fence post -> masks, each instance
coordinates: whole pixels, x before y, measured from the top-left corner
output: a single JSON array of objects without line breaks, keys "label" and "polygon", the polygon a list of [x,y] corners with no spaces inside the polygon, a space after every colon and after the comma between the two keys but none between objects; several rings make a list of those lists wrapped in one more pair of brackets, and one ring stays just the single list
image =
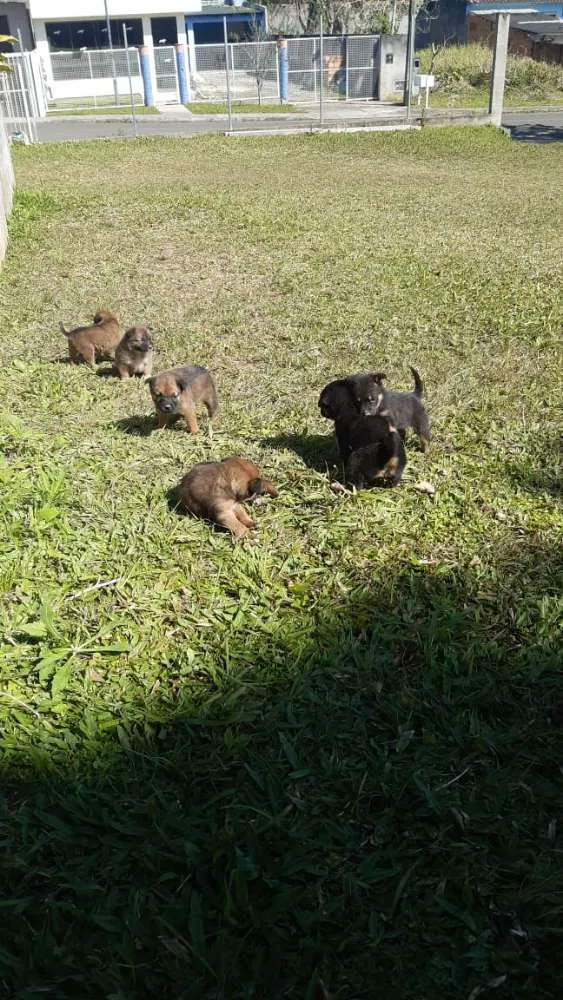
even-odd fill
[{"label": "fence post", "polygon": [[323,123],[323,91],[324,81],[323,77],[324,63],[324,48],[323,25],[323,18],[321,13],[319,20],[320,27],[319,48],[320,75],[319,96],[319,122],[321,126]]},{"label": "fence post", "polygon": [[95,93],[95,89],[93,85],[93,79],[94,81],[92,66],[91,55],[89,49],[86,52],[87,57],[88,69],[91,86],[94,107],[97,108],[98,104],[97,97]]},{"label": "fence post", "polygon": [[231,95],[229,69],[229,52],[227,26],[226,16],[223,17],[224,44],[226,71],[227,99],[228,125],[229,131],[232,131],[232,120]]},{"label": "fence post", "polygon": [[132,81],[127,34],[126,24],[123,22],[122,26],[124,41],[126,56],[127,68],[127,72],[129,80],[130,100],[134,134],[136,139],[138,137],[137,124],[134,102],[134,98]]},{"label": "fence post", "polygon": [[139,50],[141,74],[143,83],[144,97],[144,105],[151,108],[154,104],[154,98],[152,85],[152,81],[149,51],[147,46],[141,46]]},{"label": "fence post", "polygon": [[287,103],[288,97],[288,57],[287,40],[279,37],[277,41],[278,55],[278,75],[279,87],[278,85],[280,103]]},{"label": "fence post", "polygon": [[176,51],[176,58],[178,82],[180,101],[184,106],[190,102],[190,96],[186,65],[186,47],[184,43],[177,43],[175,47]]},{"label": "fence post", "polygon": [[31,105],[29,81],[22,40],[21,30],[18,27],[17,31],[20,53],[18,68],[22,95],[22,102],[24,110],[28,132],[28,138],[29,142],[33,142],[35,137],[33,122],[33,111]]},{"label": "fence post", "polygon": [[344,45],[345,45],[344,53],[345,61],[345,100],[348,102],[349,98],[349,38],[350,37],[346,36]]}]

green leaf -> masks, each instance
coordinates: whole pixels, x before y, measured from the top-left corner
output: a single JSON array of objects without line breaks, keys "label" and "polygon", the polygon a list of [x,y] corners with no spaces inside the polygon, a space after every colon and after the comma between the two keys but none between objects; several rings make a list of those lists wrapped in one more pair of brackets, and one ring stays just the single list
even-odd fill
[{"label": "green leaf", "polygon": [[192,890],[190,902],[189,927],[191,941],[195,951],[199,954],[203,955],[205,948],[205,942],[201,899],[200,895],[197,891]]}]

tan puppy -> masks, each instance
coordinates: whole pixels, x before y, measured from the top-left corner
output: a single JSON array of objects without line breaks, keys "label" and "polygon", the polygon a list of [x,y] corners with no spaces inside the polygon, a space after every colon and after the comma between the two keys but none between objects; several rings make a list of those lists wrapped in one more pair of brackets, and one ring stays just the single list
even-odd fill
[{"label": "tan puppy", "polygon": [[178,490],[179,505],[185,510],[199,517],[204,518],[224,527],[237,537],[244,537],[255,524],[242,507],[241,502],[265,493],[273,497],[278,497],[277,491],[267,480],[263,479],[257,467],[249,461],[239,458],[232,458],[217,462],[198,463],[183,477]]},{"label": "tan puppy", "polygon": [[137,375],[149,378],[152,374],[153,356],[153,344],[148,330],[140,326],[136,326],[127,330],[118,345],[115,352],[115,368],[121,380]]},{"label": "tan puppy", "polygon": [[196,403],[201,401],[205,406],[211,420],[218,409],[218,404],[215,386],[212,376],[204,367],[192,365],[172,369],[151,378],[148,383],[157,414],[157,427],[161,429],[183,416],[189,432],[198,433],[198,425],[196,415]]},{"label": "tan puppy", "polygon": [[115,356],[115,351],[121,339],[121,332],[117,318],[109,311],[101,308],[94,316],[93,322],[91,326],[78,327],[68,332],[60,322],[61,332],[69,339],[69,355],[72,362],[77,363],[84,362],[94,366],[96,359],[103,357],[113,360]]}]

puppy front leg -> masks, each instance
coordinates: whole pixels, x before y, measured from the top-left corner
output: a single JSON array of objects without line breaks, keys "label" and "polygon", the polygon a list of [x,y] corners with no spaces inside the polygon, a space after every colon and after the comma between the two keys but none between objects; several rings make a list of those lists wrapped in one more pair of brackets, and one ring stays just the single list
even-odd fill
[{"label": "puppy front leg", "polygon": [[246,528],[250,529],[255,527],[255,522],[251,519],[242,505],[237,503],[234,508],[234,511],[237,518]]},{"label": "puppy front leg", "polygon": [[161,430],[166,428],[167,424],[167,417],[159,411],[156,412],[157,420],[157,430]]},{"label": "puppy front leg", "polygon": [[199,431],[195,410],[191,407],[184,409],[184,415],[187,427],[189,432],[196,435]]},{"label": "puppy front leg", "polygon": [[238,519],[236,512],[236,505],[221,508],[216,512],[215,519],[218,524],[224,527],[237,538],[241,538],[247,535],[249,528]]}]

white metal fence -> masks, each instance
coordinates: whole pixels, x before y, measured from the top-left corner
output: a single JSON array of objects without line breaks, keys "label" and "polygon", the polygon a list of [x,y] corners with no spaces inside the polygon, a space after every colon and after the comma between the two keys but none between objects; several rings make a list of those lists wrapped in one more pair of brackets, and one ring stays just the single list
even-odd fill
[{"label": "white metal fence", "polygon": [[226,71],[227,59],[229,66],[229,83],[231,98],[238,101],[279,101],[278,60],[276,42],[257,42],[220,44],[195,45],[193,49],[195,60],[195,72],[191,72],[191,82],[192,100],[200,101],[227,100],[227,80]]},{"label": "white metal fence", "polygon": [[176,62],[176,54],[173,46],[156,46],[154,52],[156,95],[157,100],[178,100],[178,86]]},{"label": "white metal fence", "polygon": [[[14,174],[8,141],[7,126],[0,109],[0,262],[4,259],[7,247],[7,222],[12,205],[14,182]],[[8,74],[0,74],[3,76]]]},{"label": "white metal fence", "polygon": [[[287,40],[288,68],[288,100],[292,103],[318,102],[321,74],[325,100],[373,100],[377,90],[377,60],[380,35],[364,36],[329,36],[322,39],[322,67],[321,62],[321,41],[319,37],[297,38]],[[229,62],[229,85],[232,99],[239,101],[276,101],[280,100],[277,48],[276,43],[267,41],[204,45],[195,45],[190,53],[192,101],[227,100],[226,62]]]},{"label": "white metal fence", "polygon": [[82,50],[67,52],[53,52],[50,56],[50,70],[45,66],[50,110],[64,110],[129,106],[131,102],[129,76],[131,81],[135,104],[143,104],[143,89],[138,48],[127,49]]},{"label": "white metal fence", "polygon": [[0,109],[3,116],[5,129],[10,138],[25,142],[35,142],[37,138],[36,121],[45,111],[42,89],[42,82],[39,61],[36,52],[25,52],[16,54],[7,54],[6,58],[10,66],[10,72],[0,73]]},{"label": "white metal fence", "polygon": [[[10,133],[21,133],[26,141],[36,140],[35,122],[49,110],[61,111],[130,107],[131,91],[136,106],[145,102],[138,48],[127,49],[84,50],[69,52],[54,52],[42,62],[37,51],[7,55],[13,72],[0,75],[0,101]],[[288,72],[287,100],[292,103],[318,103],[321,86],[324,100],[369,100],[375,97],[377,90],[379,35],[316,38],[296,38],[287,40]],[[228,89],[233,102],[275,103],[281,100],[277,44],[271,41],[190,46],[187,52],[191,101],[226,102]],[[157,103],[177,102],[179,98],[176,52],[173,46],[157,46],[154,50],[154,95]]]}]

